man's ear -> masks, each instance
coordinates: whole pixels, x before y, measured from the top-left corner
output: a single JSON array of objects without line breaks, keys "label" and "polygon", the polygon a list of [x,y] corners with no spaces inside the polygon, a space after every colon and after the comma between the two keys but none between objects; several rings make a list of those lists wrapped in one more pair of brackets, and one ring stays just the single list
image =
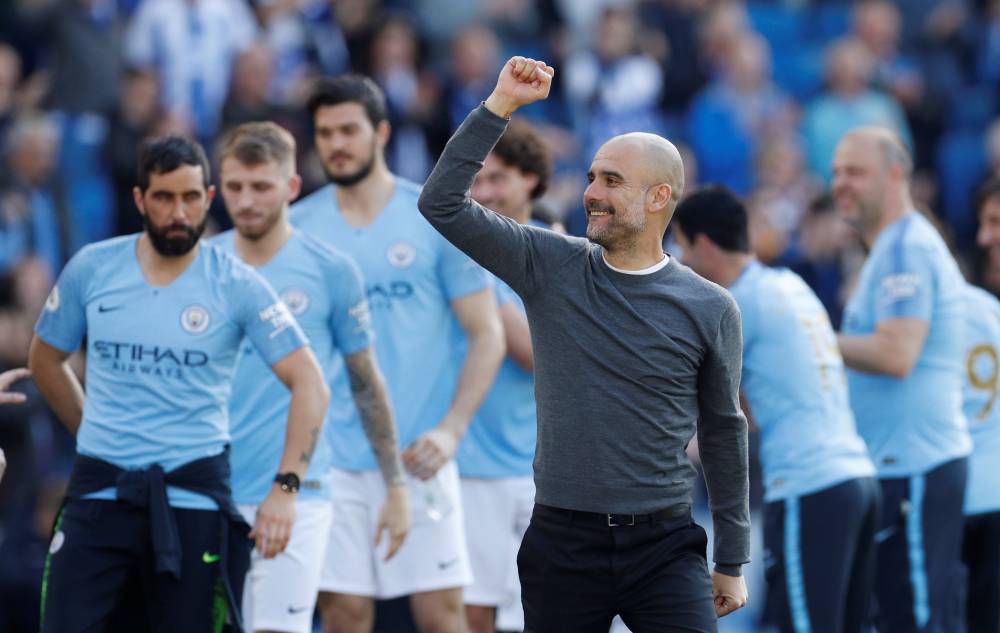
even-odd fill
[{"label": "man's ear", "polygon": [[136,207],[140,215],[144,216],[145,214],[144,206],[143,201],[143,195],[142,190],[137,186],[133,186],[133,200]]},{"label": "man's ear", "polygon": [[661,183],[652,187],[650,191],[651,195],[650,203],[651,211],[656,212],[662,212],[668,209],[670,204],[672,193],[672,188],[669,184]]}]

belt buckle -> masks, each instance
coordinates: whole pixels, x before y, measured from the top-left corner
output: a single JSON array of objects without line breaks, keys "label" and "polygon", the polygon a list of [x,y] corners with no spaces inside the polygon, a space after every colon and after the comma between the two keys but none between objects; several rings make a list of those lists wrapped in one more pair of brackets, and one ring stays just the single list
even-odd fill
[{"label": "belt buckle", "polygon": [[608,527],[635,526],[635,514],[607,514]]}]

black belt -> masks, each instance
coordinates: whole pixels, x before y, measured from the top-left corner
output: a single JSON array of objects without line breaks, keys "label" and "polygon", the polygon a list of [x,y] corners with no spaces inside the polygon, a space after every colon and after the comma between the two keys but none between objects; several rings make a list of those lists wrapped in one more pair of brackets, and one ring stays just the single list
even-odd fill
[{"label": "black belt", "polygon": [[690,506],[684,502],[676,505],[646,514],[602,513],[565,509],[536,503],[536,509],[542,510],[547,513],[559,516],[572,522],[597,527],[626,527],[646,523],[658,523],[683,517],[690,513]]}]

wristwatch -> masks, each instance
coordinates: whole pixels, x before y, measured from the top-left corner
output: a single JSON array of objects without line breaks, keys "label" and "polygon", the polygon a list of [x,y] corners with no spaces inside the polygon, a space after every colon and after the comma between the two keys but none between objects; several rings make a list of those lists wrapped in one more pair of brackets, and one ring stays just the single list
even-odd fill
[{"label": "wristwatch", "polygon": [[298,493],[300,489],[300,480],[298,475],[293,472],[286,473],[280,473],[275,476],[274,481],[279,484],[282,490],[289,493]]}]

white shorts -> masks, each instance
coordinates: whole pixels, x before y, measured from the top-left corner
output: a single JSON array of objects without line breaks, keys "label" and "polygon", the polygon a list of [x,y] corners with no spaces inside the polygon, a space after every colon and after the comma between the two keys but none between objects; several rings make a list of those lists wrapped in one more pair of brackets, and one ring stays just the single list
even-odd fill
[{"label": "white shorts", "polygon": [[474,582],[464,593],[464,603],[471,605],[497,607],[498,629],[519,630],[524,627],[516,562],[517,553],[530,520],[534,502],[535,489],[532,476],[499,479],[461,478],[461,484],[470,558]]},{"label": "white shorts", "polygon": [[[330,504],[324,500],[298,501],[296,503],[296,518],[289,543],[284,551],[272,559],[263,559],[255,548],[251,557],[251,565],[244,590],[243,609],[244,626],[247,631],[264,630],[294,633],[311,633],[322,565],[327,547],[332,511]],[[249,524],[253,525],[257,509],[256,505],[241,504],[237,508]]]},{"label": "white shorts", "polygon": [[[454,462],[447,462],[430,485],[408,476],[407,483],[410,495],[411,529],[403,545],[392,559],[384,561],[389,539],[385,533],[377,552],[374,545],[378,516],[385,499],[385,486],[380,472],[332,469],[333,515],[328,548],[320,585],[320,591],[388,599],[411,594],[467,586],[471,580],[457,471]],[[428,501],[430,486],[439,486],[438,498]]]}]

